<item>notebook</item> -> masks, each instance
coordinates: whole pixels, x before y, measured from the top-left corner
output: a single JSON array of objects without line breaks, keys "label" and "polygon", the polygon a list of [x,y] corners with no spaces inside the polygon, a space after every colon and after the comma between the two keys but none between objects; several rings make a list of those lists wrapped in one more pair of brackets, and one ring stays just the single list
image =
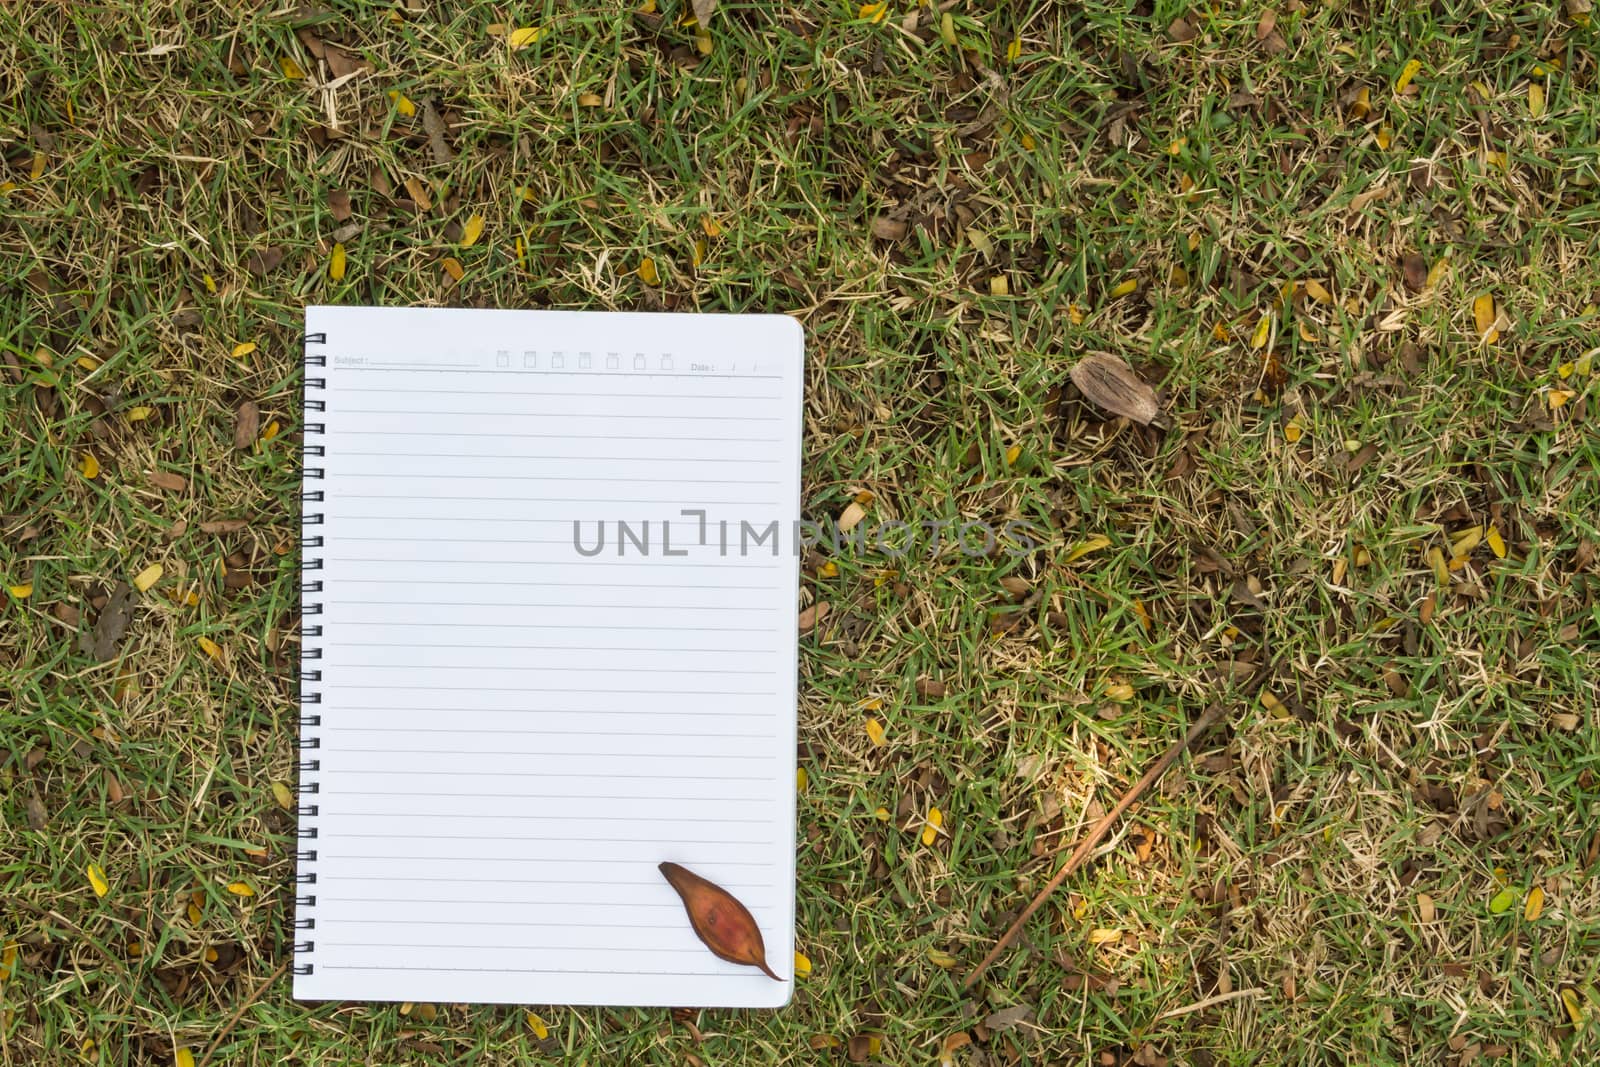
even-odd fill
[{"label": "notebook", "polygon": [[[302,668],[293,993],[297,999],[756,1008],[785,1005],[793,983],[798,531],[803,339],[787,316],[315,307],[306,309]],[[754,916],[777,978],[716,957],[697,937],[660,864],[675,863],[731,892]]]}]

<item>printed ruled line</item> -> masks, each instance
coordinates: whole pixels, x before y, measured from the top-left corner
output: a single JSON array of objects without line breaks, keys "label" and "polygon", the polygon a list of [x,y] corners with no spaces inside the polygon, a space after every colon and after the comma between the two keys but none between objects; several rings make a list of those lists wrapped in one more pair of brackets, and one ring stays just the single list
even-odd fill
[{"label": "printed ruled line", "polygon": [[[749,380],[784,380],[786,376],[779,374],[687,372],[678,373],[650,371],[602,370],[536,370],[524,368],[475,369],[475,363],[460,364],[419,364],[414,366],[426,369],[436,367],[454,370],[459,373],[501,376],[537,376],[562,377],[668,379],[700,380],[709,379]],[[409,367],[413,365],[394,363],[370,363],[366,364],[340,364],[335,368],[340,371],[365,371]]]},{"label": "printed ruled line", "polygon": [[[448,686],[392,685],[365,683],[324,683],[324,689],[348,689],[360,691],[379,690],[467,692],[564,693],[612,693],[650,695],[661,695],[661,690],[655,687],[639,689],[585,687],[539,687],[535,686],[511,687],[456,685]],[[705,690],[673,689],[671,695],[730,696],[777,696],[776,692],[769,690]]]},{"label": "printed ruled line", "polygon": [[782,443],[782,438],[768,437],[693,436],[648,434],[642,435],[521,432],[517,433],[486,433],[482,431],[458,431],[454,432],[411,430],[355,430],[333,426],[328,433],[353,436],[410,437],[461,437],[491,440],[514,439],[551,439],[567,441],[589,441],[600,440],[664,442],[685,441],[727,443]]},{"label": "printed ruled line", "polygon": [[[434,537],[384,537],[329,534],[328,539],[332,543],[353,542],[376,542],[391,541],[425,543],[505,544],[561,544],[576,549],[571,538],[542,539],[536,538]],[[562,498],[540,497],[525,499],[523,503],[541,503],[558,502],[598,504],[634,503],[680,505],[681,501],[652,499],[646,500],[623,500],[619,498]],[[722,505],[777,506],[775,501],[700,501],[705,504]],[[575,557],[562,562],[566,565],[588,565],[584,559]],[[452,562],[437,560],[433,562]]]},{"label": "printed ruled line", "polygon": [[[518,729],[485,729],[460,727],[446,728],[413,728],[397,726],[390,723],[377,730],[367,727],[320,726],[321,733],[340,732],[367,734],[381,732],[385,735],[399,733],[437,733],[441,734],[551,736],[593,736],[596,732],[593,728],[580,730]],[[627,736],[661,738],[665,737],[712,740],[731,739],[771,739],[773,735],[766,733],[703,732],[679,730],[669,731],[643,731],[627,729]],[[624,714],[651,714],[630,712]],[[573,713],[577,715],[587,715],[587,713]]]},{"label": "printed ruled line", "polygon": [[[586,645],[503,644],[475,642],[447,643],[429,640],[424,643],[400,646],[408,648],[496,649],[503,650],[560,651],[606,653],[622,651],[700,654],[704,653],[750,655],[778,655],[777,650],[766,648],[713,648],[681,646],[592,644]],[[324,649],[337,647],[352,648],[361,647],[394,648],[398,642],[392,641],[369,642],[325,641],[321,644]]]},{"label": "printed ruled line", "polygon": [[485,418],[498,417],[579,419],[688,421],[705,422],[779,422],[785,419],[780,415],[720,415],[617,412],[573,412],[569,411],[547,412],[523,410],[509,411],[481,411],[426,409],[360,409],[341,405],[337,408],[339,416],[372,414],[381,416],[396,415]]},{"label": "printed ruled line", "polygon": [[740,803],[776,803],[776,798],[761,796],[671,797],[607,794],[541,793],[435,792],[407,791],[370,791],[322,788],[321,795],[377,797],[421,797],[478,799],[483,800],[506,799],[606,800],[633,801],[644,803],[689,802]]},{"label": "printed ruled line", "polygon": [[450,565],[457,564],[475,564],[487,566],[517,565],[522,566],[549,566],[570,567],[576,564],[586,568],[601,567],[631,567],[648,566],[660,569],[665,566],[699,569],[706,568],[725,568],[736,565],[755,570],[778,570],[778,564],[748,562],[748,557],[723,557],[723,561],[718,563],[677,562],[678,557],[664,557],[674,562],[664,563],[662,558],[615,561],[584,559],[580,561],[567,560],[486,559],[450,560],[435,557],[415,558],[391,557],[327,556],[332,562],[389,564],[394,563]]},{"label": "printed ruled line", "polygon": [[[649,626],[632,626],[605,624],[527,624],[505,623],[473,623],[432,621],[422,622],[394,622],[379,620],[351,620],[365,627],[379,626],[409,628],[424,627],[446,629],[484,628],[501,629],[549,629],[572,630],[660,631],[674,628],[659,625]],[[729,632],[740,633],[763,632],[776,632],[776,628],[746,627],[712,627],[696,625],[692,628],[694,632]]]},{"label": "printed ruled line", "polygon": [[[319,901],[335,903],[372,903],[523,906],[540,907],[576,906],[667,909],[682,912],[682,903],[634,902],[581,900],[577,901],[555,900],[494,900],[451,898],[410,898],[333,896],[318,893]],[[772,910],[776,905],[760,904],[746,904],[753,911]],[[358,921],[387,922],[392,920],[355,920],[341,919],[328,919],[329,923]],[[502,925],[490,921],[484,925]]]},{"label": "printed ruled line", "polygon": [[[496,855],[463,856],[455,855],[434,856],[409,852],[396,855],[343,853],[331,858],[338,861],[427,862],[453,863],[457,862],[566,864],[583,866],[596,865],[614,865],[638,867],[639,859],[625,859],[549,856],[523,857]],[[718,860],[713,863],[720,867],[740,867],[769,868],[775,865],[770,861],[760,860],[738,861]],[[414,880],[406,875],[401,881]],[[476,881],[474,876],[462,880]]]},{"label": "printed ruled line", "polygon": [[[655,816],[543,815],[512,815],[504,814],[484,815],[480,813],[465,814],[430,812],[358,812],[327,809],[318,817],[385,818],[458,818],[478,820],[487,819],[537,820],[548,821],[657,822],[680,823],[685,822],[769,825],[772,820],[716,817]],[[769,840],[756,843],[771,844]]]},{"label": "printed ruled line", "polygon": [[325,947],[348,948],[401,948],[484,951],[530,951],[545,950],[551,952],[632,952],[674,955],[700,955],[704,949],[633,946],[561,945],[476,944],[403,942],[386,940],[377,942],[360,941],[328,940],[319,935],[317,942]]},{"label": "printed ruled line", "polygon": [[[359,711],[379,711],[391,713],[417,713],[430,714],[447,713],[506,714],[522,716],[541,715],[556,715],[589,717],[603,715],[622,715],[635,716],[656,714],[655,712],[623,709],[611,710],[534,708],[518,709],[503,709],[472,707],[467,708],[399,707],[389,704],[379,706],[342,704],[330,710],[340,713]],[[694,716],[721,718],[745,717],[750,718],[770,718],[770,712],[753,712],[749,710],[713,711],[685,710],[672,712],[673,717]]]},{"label": "printed ruled line", "polygon": [[[374,368],[439,369],[443,370],[468,369],[478,366],[475,361],[455,362],[386,361],[375,361],[367,365]],[[357,369],[353,367],[343,367],[340,369]]]},{"label": "printed ruled line", "polygon": [[[465,921],[417,919],[408,917],[403,922],[405,926],[478,927],[576,928],[609,929],[619,928],[630,929],[676,930],[678,926],[661,923],[632,923],[607,920],[602,924],[558,922],[508,921],[504,922],[486,921]],[[328,927],[348,925],[389,925],[396,922],[391,919],[342,918],[323,920]],[[541,902],[545,906],[552,906]]]},{"label": "printed ruled line", "polygon": [[[476,643],[448,644],[429,642],[430,647],[523,649],[536,650],[700,652],[724,652],[776,654],[774,649],[743,649],[657,646],[626,646],[610,645],[595,647],[577,645],[495,644]],[[451,580],[424,580],[358,579],[340,578],[339,585],[357,582],[404,585],[437,584],[446,585],[491,583],[458,583]],[[392,642],[323,641],[323,647],[390,647]],[[502,582],[493,584],[518,586],[565,585],[576,587],[591,587],[583,583]],[[641,589],[638,585],[631,583],[599,583],[593,587]],[[647,586],[642,588],[705,588],[704,584]],[[721,588],[744,590],[761,590],[766,587],[746,586],[729,586]]]},{"label": "printed ruled line", "polygon": [[434,474],[406,472],[383,473],[347,472],[351,477],[372,478],[405,478],[422,479],[449,478],[466,481],[474,480],[501,481],[547,481],[592,483],[643,482],[658,484],[674,484],[697,485],[705,484],[728,485],[766,485],[775,486],[781,484],[777,479],[728,479],[668,478],[657,476],[625,477],[601,477],[577,475],[572,476],[491,474],[479,475],[453,473],[445,474]]},{"label": "printed ruled line", "polygon": [[465,458],[554,460],[566,462],[581,461],[610,461],[636,463],[666,463],[777,464],[783,461],[776,459],[733,458],[718,456],[672,457],[626,455],[618,456],[566,455],[510,453],[500,451],[481,453],[427,453],[338,449],[339,457],[352,456],[394,458],[452,459]]},{"label": "printed ruled line", "polygon": [[[651,837],[606,837],[602,836],[556,837],[540,835],[499,835],[350,833],[342,832],[337,835],[338,839],[407,840],[459,840],[482,841],[579,842],[645,844],[659,844],[663,846],[692,845],[758,845],[771,844],[770,839],[670,839]],[[635,861],[595,861],[579,858],[573,862],[631,862]]]},{"label": "printed ruled line", "polygon": [[462,771],[435,770],[342,768],[338,773],[342,776],[360,776],[501,777],[528,779],[570,778],[608,781],[617,780],[640,780],[694,782],[741,781],[770,781],[770,775],[710,775],[618,773],[609,771],[598,775],[592,772],[561,772],[542,769],[534,772],[524,771],[488,771],[476,768]]},{"label": "printed ruled line", "polygon": [[[554,518],[531,518],[500,516],[478,516],[458,514],[444,515],[408,515],[358,514],[339,512],[333,514],[334,519],[342,521],[365,521],[378,520],[408,522],[447,522],[553,524],[569,527],[575,526],[581,531],[584,523],[597,520]],[[682,541],[679,548],[711,547],[716,544],[716,540]],[[496,499],[519,505],[525,504],[525,498],[505,497]],[[666,480],[642,478],[629,480],[660,482]],[[620,519],[614,521],[620,525],[638,520]],[[651,535],[647,526],[644,532],[648,543]],[[684,521],[680,526],[687,527],[692,525]],[[615,535],[620,543],[621,537],[620,532]],[[665,526],[668,520],[661,520]]]},{"label": "printed ruled line", "polygon": [[471,755],[559,757],[602,757],[620,759],[638,758],[645,759],[720,760],[741,760],[759,762],[773,758],[770,754],[699,754],[653,752],[638,753],[607,751],[502,750],[460,750],[384,748],[361,748],[343,747],[338,750],[339,754],[352,753],[430,755]]},{"label": "printed ruled line", "polygon": [[[444,601],[432,600],[343,599],[338,602],[342,605],[426,606],[510,607],[521,608],[565,608],[607,610],[653,610],[743,612],[774,612],[780,609],[770,607],[750,607],[723,605],[644,604],[609,604],[513,601],[493,602],[448,600]],[[382,664],[369,664],[373,666],[385,666]]]},{"label": "printed ruled line", "polygon": [[748,981],[745,975],[734,975],[723,972],[695,971],[633,970],[610,970],[555,968],[523,968],[416,966],[333,964],[319,961],[316,965],[319,970],[383,972],[410,971],[428,973],[544,974],[621,977],[632,976],[659,977],[703,977],[736,978],[742,981]]},{"label": "printed ruled line", "polygon": [[[337,876],[341,882],[381,882],[386,884],[429,883],[505,884],[510,885],[573,885],[617,887],[658,887],[661,883],[659,877],[654,880],[626,880],[587,878],[581,879],[489,878],[459,876],[455,877],[407,876],[401,877],[391,874],[342,873]],[[718,882],[725,888],[747,890],[771,889],[771,885],[760,883]]]},{"label": "printed ruled line", "polygon": [[552,397],[616,397],[646,399],[653,401],[681,399],[783,400],[787,398],[780,394],[715,394],[701,393],[665,394],[655,391],[610,392],[595,390],[573,391],[496,389],[483,390],[473,389],[421,389],[394,387],[378,387],[349,384],[341,387],[340,392],[359,393],[389,393],[419,395],[431,397],[442,395],[466,395],[500,397],[510,395]]},{"label": "printed ruled line", "polygon": [[716,675],[763,675],[771,672],[764,670],[756,670],[721,668],[684,668],[619,666],[613,665],[589,666],[515,666],[505,665],[487,666],[475,664],[470,665],[373,663],[357,663],[330,661],[331,667],[429,670],[516,671],[530,672],[537,671],[570,672],[631,673],[645,674],[662,673]]}]

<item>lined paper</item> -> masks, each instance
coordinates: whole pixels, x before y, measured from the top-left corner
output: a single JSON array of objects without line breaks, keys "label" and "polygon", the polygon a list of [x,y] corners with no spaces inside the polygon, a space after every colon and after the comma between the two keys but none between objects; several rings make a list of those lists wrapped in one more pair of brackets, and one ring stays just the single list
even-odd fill
[{"label": "lined paper", "polygon": [[[327,454],[307,459],[305,576],[306,640],[305,715],[316,719],[300,803],[317,807],[301,865],[301,939],[294,995],[308,999],[734,1007],[780,1007],[792,991],[797,530],[802,344],[798,326],[783,316],[714,316],[309,307],[306,326],[327,366],[307,368],[308,440]],[[657,868],[675,861],[736,894],[760,923],[770,965],[786,982],[716,958],[694,937],[679,899]]]}]

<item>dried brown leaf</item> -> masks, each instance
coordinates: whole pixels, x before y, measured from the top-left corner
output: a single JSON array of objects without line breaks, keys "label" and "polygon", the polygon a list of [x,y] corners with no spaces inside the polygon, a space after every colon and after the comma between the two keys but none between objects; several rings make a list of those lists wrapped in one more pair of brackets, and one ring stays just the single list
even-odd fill
[{"label": "dried brown leaf", "polygon": [[1420,292],[1426,287],[1429,270],[1427,263],[1420,254],[1412,252],[1405,255],[1402,261],[1403,276],[1406,287],[1413,292]]},{"label": "dried brown leaf", "polygon": [[1171,22],[1166,31],[1169,38],[1175,42],[1186,43],[1194,40],[1198,35],[1194,27],[1184,17],[1178,17]]},{"label": "dried brown leaf", "polygon": [[[424,100],[422,104],[422,122],[428,136],[430,147],[435,163],[446,164],[454,160],[455,154],[448,144],[447,137],[448,126],[431,100]],[[418,199],[419,206],[426,210],[428,206]]]},{"label": "dried brown leaf", "polygon": [[326,202],[330,213],[335,220],[342,223],[348,221],[353,214],[349,191],[342,189],[333,189],[326,194]]},{"label": "dried brown leaf", "polygon": [[258,406],[252,401],[246,401],[237,409],[235,421],[233,442],[236,449],[245,450],[251,448],[259,432],[260,424],[260,412]]},{"label": "dried brown leaf", "polygon": [[824,601],[810,605],[798,613],[798,629],[800,633],[810,632],[819,622],[826,618],[831,609],[831,603]]},{"label": "dried brown leaf", "polygon": [[710,20],[716,9],[718,0],[693,0],[692,7],[697,21],[701,27],[709,27]]},{"label": "dried brown leaf", "polygon": [[244,265],[249,272],[258,277],[264,276],[275,270],[283,261],[285,253],[281,248],[274,246],[263,249],[253,250],[245,255]]},{"label": "dried brown leaf", "polygon": [[879,215],[873,218],[871,224],[871,231],[873,236],[880,239],[890,241],[899,241],[906,237],[908,230],[907,224],[903,221]]},{"label": "dried brown leaf", "polygon": [[675,863],[663,862],[658,866],[661,873],[681,897],[693,930],[714,955],[726,961],[756,967],[774,980],[783,981],[767,964],[761,931],[753,916],[738,899],[721,887]]},{"label": "dried brown leaf", "polygon": [[79,636],[79,650],[94,657],[102,663],[116,658],[118,647],[129,625],[131,609],[134,599],[133,588],[126,582],[119,582],[100,611],[92,628]]},{"label": "dried brown leaf", "polygon": [[984,1024],[991,1032],[1003,1032],[1013,1028],[1025,1021],[1032,1016],[1032,1009],[1026,1005],[1018,1004],[992,1013],[984,1019]]},{"label": "dried brown leaf", "polygon": [[26,817],[28,824],[32,829],[41,831],[46,829],[48,825],[48,814],[42,800],[34,789],[30,785],[28,789],[25,804]]},{"label": "dried brown leaf", "polygon": [[1073,382],[1088,400],[1104,410],[1146,425],[1156,419],[1159,409],[1154,391],[1136,375],[1120,358],[1107,354],[1093,354],[1086,357],[1071,369],[1070,375]]},{"label": "dried brown leaf", "polygon": [[225,534],[239,531],[247,526],[247,520],[241,519],[225,519],[199,523],[199,528],[202,532],[210,534]]},{"label": "dried brown leaf", "polygon": [[172,472],[158,470],[152,472],[149,476],[150,483],[162,489],[174,492],[180,492],[187,488],[187,480],[182,476]]},{"label": "dried brown leaf", "polygon": [[335,78],[341,78],[363,71],[371,73],[373,69],[370,63],[335,45],[327,44],[323,56]]},{"label": "dried brown leaf", "polygon": [[1275,31],[1278,18],[1277,12],[1272,8],[1267,8],[1262,12],[1255,30],[1255,39],[1259,42],[1263,41]]}]

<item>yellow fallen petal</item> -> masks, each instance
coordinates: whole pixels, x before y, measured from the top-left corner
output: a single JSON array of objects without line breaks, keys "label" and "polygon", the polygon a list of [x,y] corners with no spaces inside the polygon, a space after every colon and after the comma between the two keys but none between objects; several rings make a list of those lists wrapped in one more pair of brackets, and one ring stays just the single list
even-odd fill
[{"label": "yellow fallen petal", "polygon": [[243,882],[235,882],[227,885],[227,891],[237,896],[248,898],[256,896],[255,891],[249,884]]},{"label": "yellow fallen petal", "polygon": [[926,822],[921,834],[921,841],[924,846],[932,846],[937,839],[939,830],[943,822],[942,812],[936,806],[928,811]]},{"label": "yellow fallen petal", "polygon": [[1483,538],[1483,527],[1475,526],[1458,532],[1451,536],[1451,556],[1456,559],[1465,558],[1476,548]]},{"label": "yellow fallen petal", "polygon": [[1370,88],[1362,87],[1359,91],[1355,100],[1351,106],[1351,117],[1358,119],[1366,117],[1371,111],[1370,99],[1371,95]]},{"label": "yellow fallen petal", "polygon": [[279,65],[285,77],[291,80],[298,80],[306,78],[306,73],[293,58],[285,56],[279,59]]},{"label": "yellow fallen petal", "polygon": [[153,413],[153,408],[146,406],[136,406],[128,410],[125,415],[126,419],[130,422],[134,422],[143,421],[149,418]]},{"label": "yellow fallen petal", "polygon": [[47,166],[47,158],[45,154],[41,152],[35,152],[32,158],[30,170],[30,179],[36,181],[43,176]]},{"label": "yellow fallen petal", "polygon": [[955,47],[959,44],[955,31],[953,16],[948,10],[941,15],[940,28],[940,37],[948,47]]},{"label": "yellow fallen petal", "polygon": [[1516,900],[1516,891],[1510,887],[1506,887],[1494,896],[1488,904],[1488,909],[1491,914],[1501,914],[1509,910]]},{"label": "yellow fallen petal", "polygon": [[91,480],[96,479],[100,473],[100,465],[92,453],[84,453],[80,462],[79,469],[84,478]]},{"label": "yellow fallen petal", "polygon": [[537,1040],[543,1041],[549,1038],[549,1030],[547,1025],[541,1017],[532,1011],[528,1011],[525,1015],[525,1021],[528,1028],[533,1034]]},{"label": "yellow fallen petal", "polygon": [[1507,552],[1507,547],[1497,527],[1491,526],[1486,536],[1486,540],[1493,554],[1500,559],[1506,558]]},{"label": "yellow fallen petal", "polygon": [[86,874],[95,895],[100,898],[105,897],[109,891],[109,886],[105,872],[99,865],[91,863],[86,866]]},{"label": "yellow fallen petal", "polygon": [[706,239],[702,238],[697,238],[694,242],[691,259],[692,265],[696,268],[700,267],[703,263],[707,254],[708,250]]},{"label": "yellow fallen petal", "polygon": [[200,906],[195,903],[191,902],[186,906],[186,913],[191,925],[197,925],[202,922],[203,916]]},{"label": "yellow fallen petal", "polygon": [[90,356],[81,356],[75,362],[80,368],[91,373],[101,366],[100,361]]},{"label": "yellow fallen petal", "polygon": [[936,948],[929,948],[926,953],[928,960],[937,967],[946,970],[954,969],[958,962],[957,958],[949,953]]},{"label": "yellow fallen petal", "polygon": [[1296,415],[1284,426],[1284,436],[1286,441],[1292,444],[1297,443],[1302,439],[1304,431],[1300,416]]},{"label": "yellow fallen petal", "polygon": [[1490,332],[1494,329],[1496,318],[1495,302],[1492,294],[1484,293],[1474,299],[1472,307],[1476,329],[1480,339],[1487,338]]},{"label": "yellow fallen petal", "polygon": [[220,660],[222,651],[220,647],[212,640],[205,636],[201,636],[196,639],[197,646],[207,655],[214,660]]},{"label": "yellow fallen petal", "polygon": [[794,954],[794,974],[797,979],[805,979],[810,977],[813,971],[812,964],[808,957],[797,950]]},{"label": "yellow fallen petal", "polygon": [[858,17],[874,24],[883,22],[887,16],[888,10],[888,3],[884,0],[883,2],[871,3],[861,5],[858,10]]},{"label": "yellow fallen petal", "polygon": [[1531,117],[1538,120],[1544,114],[1546,101],[1544,86],[1539,82],[1535,81],[1530,84],[1528,92],[1528,105]]},{"label": "yellow fallen petal", "polygon": [[809,781],[807,771],[803,768],[797,768],[796,780],[797,784],[797,792],[803,794],[808,790]]},{"label": "yellow fallen petal", "polygon": [[1538,886],[1534,886],[1530,891],[1525,902],[1524,911],[1524,920],[1528,922],[1536,921],[1542,914],[1545,898],[1544,890]]},{"label": "yellow fallen petal", "polygon": [[274,781],[271,785],[271,790],[275,801],[281,808],[288,810],[294,806],[294,796],[288,785],[284,782]]},{"label": "yellow fallen petal", "polygon": [[1583,1027],[1585,1020],[1585,1013],[1583,1005],[1576,989],[1571,987],[1561,988],[1559,995],[1562,1006],[1574,1027]]},{"label": "yellow fallen petal", "polygon": [[1593,350],[1582,355],[1574,362],[1573,373],[1580,377],[1588,377],[1592,370],[1594,358],[1597,350]]},{"label": "yellow fallen petal", "polygon": [[1403,92],[1421,70],[1423,65],[1420,60],[1413,58],[1405,64],[1399,76],[1394,84],[1393,91],[1397,94]]},{"label": "yellow fallen petal", "polygon": [[13,597],[19,600],[23,600],[29,598],[33,591],[33,587],[32,583],[23,583],[10,586],[9,591]]},{"label": "yellow fallen petal", "polygon": [[886,743],[886,733],[882,722],[875,718],[868,718],[865,725],[865,730],[871,743],[875,747],[883,747]]},{"label": "yellow fallen petal", "polygon": [[1069,321],[1074,325],[1080,325],[1084,322],[1086,317],[1083,309],[1077,303],[1070,303],[1068,306],[1068,313]]},{"label": "yellow fallen petal", "polygon": [[133,584],[138,591],[143,592],[147,591],[162,577],[164,567],[160,564],[152,564],[141,571],[133,580]]},{"label": "yellow fallen petal", "polygon": [[1103,535],[1095,535],[1080,543],[1071,550],[1066,558],[1065,562],[1071,563],[1091,553],[1096,552],[1112,545],[1110,537]]},{"label": "yellow fallen petal", "polygon": [[328,268],[329,278],[334,281],[341,281],[345,277],[347,269],[347,255],[343,243],[336,243],[333,247]]},{"label": "yellow fallen petal", "polygon": [[653,258],[645,257],[640,263],[637,272],[641,280],[648,286],[655,287],[660,285],[660,276]]},{"label": "yellow fallen petal", "polygon": [[700,55],[705,56],[711,55],[714,49],[713,39],[708,28],[703,26],[697,26],[695,30],[695,36],[696,48]]},{"label": "yellow fallen petal", "polygon": [[1449,585],[1448,568],[1442,551],[1437,545],[1428,549],[1426,556],[1426,561],[1432,570],[1439,585],[1445,586]]},{"label": "yellow fallen petal", "polygon": [[512,31],[508,36],[508,44],[512,50],[519,50],[536,42],[544,34],[541,27],[522,27]]},{"label": "yellow fallen petal", "polygon": [[1007,46],[1006,55],[1006,63],[1014,63],[1018,61],[1021,51],[1021,43],[1019,38],[1013,38]]},{"label": "yellow fallen petal", "polygon": [[1266,346],[1270,340],[1273,318],[1269,315],[1262,317],[1252,335],[1250,344],[1252,349],[1260,349]]},{"label": "yellow fallen petal", "polygon": [[890,812],[886,807],[880,806],[874,810],[874,818],[881,822],[888,822],[892,816]]},{"label": "yellow fallen petal", "polygon": [[1132,700],[1134,696],[1134,689],[1129,683],[1113,683],[1106,686],[1106,694],[1109,699],[1118,702],[1127,702]]},{"label": "yellow fallen petal", "polygon": [[484,231],[485,221],[482,215],[475,213],[468,218],[463,227],[463,234],[460,243],[460,248],[469,248],[476,244]]},{"label": "yellow fallen petal", "polygon": [[714,217],[710,216],[703,216],[701,220],[701,227],[703,231],[708,238],[714,239],[720,236],[723,231],[720,225]]},{"label": "yellow fallen petal", "polygon": [[[186,1048],[180,1048],[177,1052],[174,1058],[174,1067],[195,1067],[195,1059],[190,1049]],[[215,950],[207,950],[213,952]]]},{"label": "yellow fallen petal", "polygon": [[404,94],[395,90],[390,90],[387,95],[394,102],[397,112],[407,117],[415,117],[417,110],[415,103]]},{"label": "yellow fallen petal", "polygon": [[212,276],[208,273],[202,275],[202,281],[209,294],[216,294],[218,290],[217,284]]},{"label": "yellow fallen petal", "polygon": [[1113,943],[1120,940],[1122,936],[1122,930],[1114,928],[1098,928],[1091,931],[1088,939],[1091,944],[1100,945]]},{"label": "yellow fallen petal", "polygon": [[1137,291],[1138,283],[1136,279],[1129,279],[1120,283],[1109,292],[1109,299],[1118,299],[1132,294]]},{"label": "yellow fallen petal", "polygon": [[1005,462],[1007,466],[1014,465],[1017,461],[1021,454],[1022,450],[1021,445],[1012,445],[1007,450],[1005,456]]},{"label": "yellow fallen petal", "polygon": [[257,343],[253,342],[242,342],[235,345],[231,351],[231,357],[238,359],[245,358],[257,350]]},{"label": "yellow fallen petal", "polygon": [[1388,125],[1382,125],[1375,136],[1376,143],[1380,150],[1388,150],[1391,146],[1393,138],[1393,131]]},{"label": "yellow fallen petal", "polygon": [[464,268],[460,262],[453,257],[445,257],[441,262],[441,266],[448,275],[455,281],[460,282],[464,276]]},{"label": "yellow fallen petal", "polygon": [[1444,279],[1450,269],[1449,251],[1434,262],[1430,267],[1424,283],[1424,290],[1431,290],[1437,287]]}]

